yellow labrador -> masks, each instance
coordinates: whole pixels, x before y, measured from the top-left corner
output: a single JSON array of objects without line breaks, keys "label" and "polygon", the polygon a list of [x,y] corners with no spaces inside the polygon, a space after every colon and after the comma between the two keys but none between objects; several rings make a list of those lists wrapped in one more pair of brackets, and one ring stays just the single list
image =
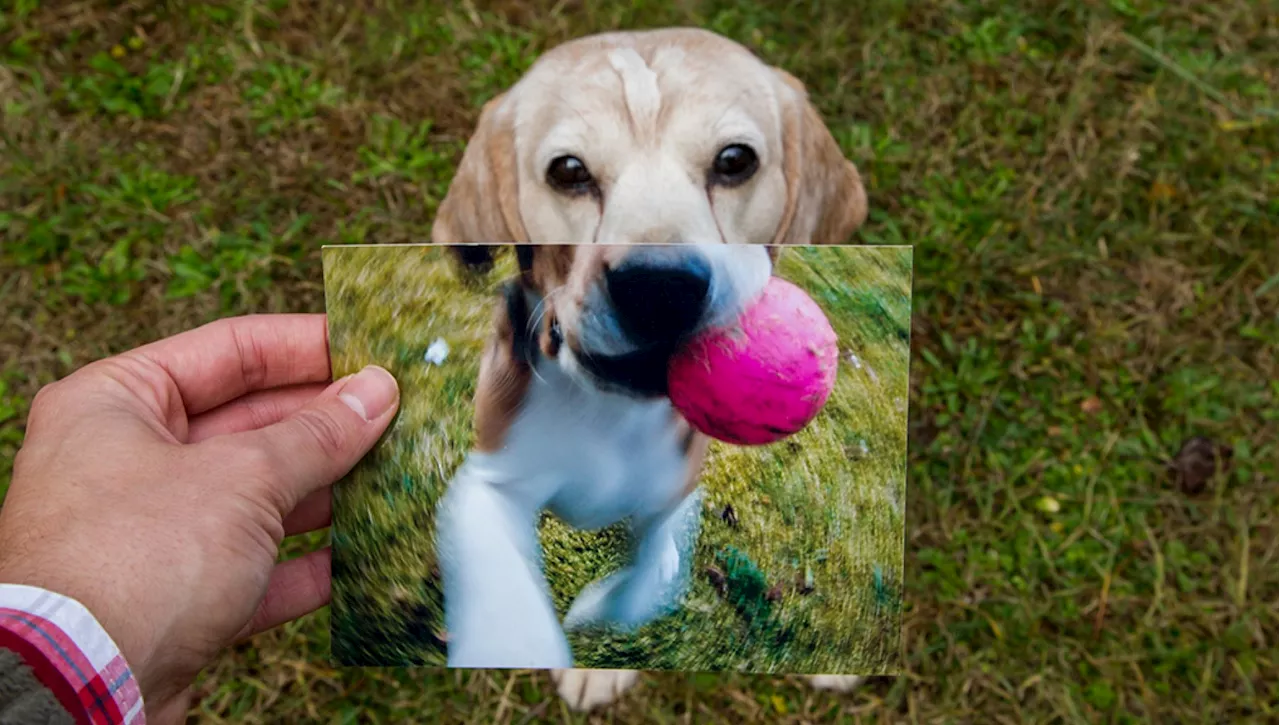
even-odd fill
[{"label": "yellow labrador", "polygon": [[[660,584],[678,598],[689,564],[676,545],[675,521],[696,508],[696,483],[706,442],[686,428],[660,399],[664,344],[738,308],[768,278],[772,260],[759,245],[841,243],[865,220],[867,198],[856,167],[844,157],[798,80],[726,38],[695,28],[600,34],[572,41],[546,52],[517,84],[487,104],[434,224],[431,241],[442,244],[504,242],[564,245],[520,252],[521,282],[508,290],[482,363],[476,398],[477,447],[446,493],[438,528],[452,666],[548,666],[565,701],[579,711],[611,702],[638,679],[635,671],[574,669],[563,631],[585,622],[643,623],[663,611],[653,594]],[[529,572],[538,546],[529,526],[543,507],[576,525],[594,527],[627,517],[647,521],[633,566],[584,590],[563,623],[557,622],[541,578]],[[850,690],[858,677],[812,676],[815,688]],[[561,430],[559,421],[591,418],[597,423],[580,431]],[[485,251],[459,249],[463,262],[485,263]],[[566,460],[590,446],[592,467]]]}]

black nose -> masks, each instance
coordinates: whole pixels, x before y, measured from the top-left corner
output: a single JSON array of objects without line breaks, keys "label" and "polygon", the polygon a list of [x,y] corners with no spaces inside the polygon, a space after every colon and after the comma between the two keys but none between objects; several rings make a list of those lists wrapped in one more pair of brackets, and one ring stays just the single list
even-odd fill
[{"label": "black nose", "polygon": [[712,272],[710,265],[703,255],[694,253],[673,254],[636,253],[605,273],[606,287],[619,322],[626,333],[642,344],[674,343],[694,330],[703,316],[710,288]]}]

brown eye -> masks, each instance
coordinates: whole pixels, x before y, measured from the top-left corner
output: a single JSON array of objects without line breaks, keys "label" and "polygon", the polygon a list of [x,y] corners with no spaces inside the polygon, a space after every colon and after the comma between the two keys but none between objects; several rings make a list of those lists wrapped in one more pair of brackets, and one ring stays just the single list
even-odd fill
[{"label": "brown eye", "polygon": [[560,191],[575,194],[589,191],[594,185],[594,179],[583,162],[575,156],[561,156],[552,160],[548,167],[546,174],[547,180],[550,185]]},{"label": "brown eye", "polygon": [[748,146],[741,144],[732,144],[722,149],[715,159],[712,169],[712,181],[725,186],[734,186],[742,183],[749,179],[758,168],[759,162],[756,153]]}]

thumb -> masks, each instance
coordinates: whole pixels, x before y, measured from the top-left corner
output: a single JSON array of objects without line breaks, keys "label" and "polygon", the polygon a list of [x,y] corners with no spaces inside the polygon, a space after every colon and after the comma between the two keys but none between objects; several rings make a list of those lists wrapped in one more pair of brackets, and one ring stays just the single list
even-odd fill
[{"label": "thumb", "polygon": [[354,375],[336,381],[308,404],[280,422],[245,434],[256,438],[255,444],[268,452],[280,492],[290,504],[295,504],[310,493],[333,483],[346,474],[373,446],[389,424],[399,404],[399,387],[392,375],[381,367],[369,366]]}]

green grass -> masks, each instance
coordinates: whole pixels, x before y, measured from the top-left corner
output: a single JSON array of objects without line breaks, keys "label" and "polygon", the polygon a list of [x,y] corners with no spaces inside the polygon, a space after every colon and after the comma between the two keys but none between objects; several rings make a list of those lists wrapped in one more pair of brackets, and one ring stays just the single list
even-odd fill
[{"label": "green grass", "polygon": [[[739,0],[431,3],[406,0],[353,2],[52,3],[21,0],[0,7],[0,490],[4,489],[34,391],[90,360],[231,312],[323,309],[320,244],[421,242],[483,100],[500,91],[538,52],[572,36],[607,29],[691,23],[720,30],[800,77],[869,187],[871,218],[852,242],[915,245],[902,659],[905,673],[843,698],[811,693],[796,679],[655,674],[598,722],[1273,722],[1277,715],[1277,235],[1277,7],[1264,2],[901,0]],[[327,610],[226,654],[200,683],[197,722],[556,722],[568,719],[542,673],[339,672],[327,666],[330,616]],[[1180,490],[1166,465],[1186,438],[1205,435],[1233,449],[1232,465],[1197,492]],[[291,86],[271,68],[305,70]],[[405,134],[380,131],[381,118],[396,119]],[[94,62],[105,52],[128,76]],[[263,103],[287,110],[264,119]]]},{"label": "green grass", "polygon": [[[626,636],[590,631],[569,636],[578,667],[716,672],[885,674],[899,672],[902,593],[911,253],[909,248],[830,247],[789,250],[782,254],[775,273],[802,286],[824,308],[840,340],[842,357],[835,389],[822,414],[789,441],[757,449],[714,444],[706,464],[702,530],[692,566],[694,578],[685,607]],[[402,412],[377,449],[339,486],[334,508],[334,657],[341,664],[444,666],[443,607],[433,547],[435,506],[472,444],[472,401],[480,356],[490,327],[497,285],[515,273],[511,254],[480,285],[465,278],[442,248],[412,247],[330,247],[323,257],[334,374],[343,375],[377,363],[390,369],[402,385]],[[582,587],[625,566],[628,541],[624,525],[598,531],[576,532],[548,516],[541,525],[545,567],[557,611],[562,618]],[[436,338],[446,340],[452,353],[440,367],[423,360],[423,353]],[[730,575],[727,596],[720,596],[704,572],[713,566]],[[719,515],[729,505],[738,519],[732,525]],[[775,585],[782,587],[778,603],[764,597]]]}]

